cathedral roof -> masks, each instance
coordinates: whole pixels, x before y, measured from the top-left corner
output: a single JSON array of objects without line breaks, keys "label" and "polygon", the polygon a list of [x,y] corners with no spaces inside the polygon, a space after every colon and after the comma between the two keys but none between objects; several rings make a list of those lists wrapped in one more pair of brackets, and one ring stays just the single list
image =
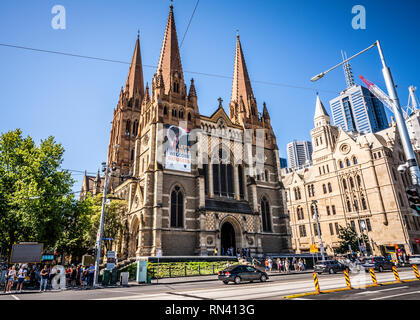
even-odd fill
[{"label": "cathedral roof", "polygon": [[178,74],[178,78],[183,79],[183,74],[181,60],[178,43],[173,10],[173,6],[171,5],[164,36],[157,70],[158,72],[162,69],[163,81],[165,88],[165,94],[169,94],[168,93],[170,89],[171,77],[176,71]]},{"label": "cathedral roof", "polygon": [[248,117],[250,113],[250,107],[248,99],[250,97],[254,97],[249,76],[248,73],[242,48],[240,40],[239,35],[237,35],[236,42],[236,46],[234,68],[231,102],[240,103],[240,98],[242,95],[245,106],[246,113]]},{"label": "cathedral roof", "polygon": [[144,82],[143,77],[142,64],[140,48],[139,36],[137,36],[137,40],[135,46],[133,55],[129,71],[127,78],[126,85],[125,89],[128,90],[129,98],[133,97],[135,92],[139,92],[142,98],[144,94]]},{"label": "cathedral roof", "polygon": [[315,119],[322,116],[329,116],[323,104],[318,95],[317,94],[316,105],[314,119]]}]

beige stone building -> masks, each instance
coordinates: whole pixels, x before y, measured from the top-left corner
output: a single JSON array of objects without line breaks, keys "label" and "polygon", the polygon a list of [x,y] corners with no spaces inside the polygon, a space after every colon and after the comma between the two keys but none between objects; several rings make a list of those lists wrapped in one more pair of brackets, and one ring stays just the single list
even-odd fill
[{"label": "beige stone building", "polygon": [[[155,255],[160,249],[164,256],[179,255],[212,255],[216,247],[219,254],[226,254],[227,249],[249,248],[252,254],[261,255],[265,253],[289,252],[291,247],[288,217],[285,213],[284,190],[280,181],[280,164],[275,135],[271,126],[268,109],[264,102],[263,113],[259,114],[256,100],[253,93],[240,40],[237,35],[231,100],[227,116],[220,98],[212,116],[200,115],[195,86],[192,78],[187,91],[179,50],[173,10],[171,5],[157,69],[151,83],[150,94],[148,84],[144,87],[141,63],[140,40],[138,36],[125,87],[121,89],[120,97],[113,119],[107,160],[118,169],[112,174],[110,189],[114,195],[127,200],[128,206],[122,240],[117,246],[120,258]],[[190,142],[182,145],[186,133]],[[176,152],[170,153],[172,146]]]},{"label": "beige stone building", "polygon": [[397,169],[405,160],[401,143],[395,123],[383,131],[368,134],[348,133],[330,124],[330,119],[319,97],[317,97],[314,120],[314,129],[310,130],[314,150],[312,155],[313,161],[312,166],[295,170],[282,169],[282,178],[287,194],[287,209],[290,216],[293,250],[299,253],[309,252],[311,244],[318,244],[318,236],[315,222],[313,218],[314,207],[313,200],[317,201],[322,240],[328,254],[332,254],[339,244],[338,233],[339,226],[351,225],[359,235],[362,227],[375,254],[384,254],[388,251],[393,251],[397,244],[409,254],[420,252],[420,248],[415,239],[420,239],[420,220],[412,214],[405,192],[405,187],[410,184],[408,173],[400,173]]}]

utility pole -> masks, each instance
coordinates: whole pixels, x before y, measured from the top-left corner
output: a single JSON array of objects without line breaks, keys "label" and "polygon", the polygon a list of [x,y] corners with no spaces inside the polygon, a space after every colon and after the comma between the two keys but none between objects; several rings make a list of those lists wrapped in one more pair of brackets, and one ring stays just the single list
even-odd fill
[{"label": "utility pole", "polygon": [[105,179],[104,188],[103,192],[102,205],[99,228],[96,241],[96,257],[95,266],[94,281],[93,286],[96,287],[98,283],[99,271],[99,265],[102,245],[102,241],[104,222],[105,208],[108,182],[109,172],[110,172],[109,168],[108,163],[102,163],[103,167],[103,172],[105,172]]},{"label": "utility pole", "polygon": [[325,256],[324,249],[322,241],[321,233],[320,228],[319,220],[318,215],[317,200],[313,200],[312,202],[314,207],[314,214],[313,218],[315,219],[317,228],[317,231],[319,239],[319,244],[320,250],[321,252],[322,260],[325,260]]}]

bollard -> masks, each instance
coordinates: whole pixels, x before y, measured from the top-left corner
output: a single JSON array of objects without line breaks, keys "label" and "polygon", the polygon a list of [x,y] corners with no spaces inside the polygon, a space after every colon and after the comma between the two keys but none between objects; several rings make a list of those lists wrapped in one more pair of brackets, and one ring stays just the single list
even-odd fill
[{"label": "bollard", "polygon": [[397,268],[398,267],[394,266],[392,268],[396,281],[397,282],[401,282],[398,272]]},{"label": "bollard", "polygon": [[316,291],[319,295],[320,292],[320,288],[317,274],[316,272],[313,272],[313,277]]},{"label": "bollard", "polygon": [[171,278],[171,266],[169,264],[169,278]]},{"label": "bollard", "polygon": [[187,267],[188,266],[184,265],[184,272],[185,278],[187,275]]},{"label": "bollard", "polygon": [[377,285],[377,281],[374,269],[369,269],[373,284],[376,285]]},{"label": "bollard", "polygon": [[344,270],[344,273],[346,284],[349,290],[350,288],[351,290],[351,284],[349,274],[347,270]]},{"label": "bollard", "polygon": [[412,265],[414,273],[417,279],[420,280],[420,276],[417,265],[414,264]]}]

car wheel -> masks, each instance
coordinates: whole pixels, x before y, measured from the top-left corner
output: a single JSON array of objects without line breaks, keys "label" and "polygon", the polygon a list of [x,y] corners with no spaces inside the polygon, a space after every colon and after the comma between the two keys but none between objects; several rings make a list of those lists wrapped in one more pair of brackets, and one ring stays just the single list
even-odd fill
[{"label": "car wheel", "polygon": [[235,285],[236,284],[240,284],[241,282],[241,278],[238,276],[234,278]]},{"label": "car wheel", "polygon": [[226,285],[230,282],[225,280],[222,282]]},{"label": "car wheel", "polygon": [[267,281],[267,277],[264,275],[262,275],[260,279],[261,282],[266,282]]},{"label": "car wheel", "polygon": [[383,270],[384,270],[382,266],[379,266],[379,272],[383,272]]},{"label": "car wheel", "polygon": [[333,268],[330,268],[329,271],[330,274],[334,274],[335,272]]}]

